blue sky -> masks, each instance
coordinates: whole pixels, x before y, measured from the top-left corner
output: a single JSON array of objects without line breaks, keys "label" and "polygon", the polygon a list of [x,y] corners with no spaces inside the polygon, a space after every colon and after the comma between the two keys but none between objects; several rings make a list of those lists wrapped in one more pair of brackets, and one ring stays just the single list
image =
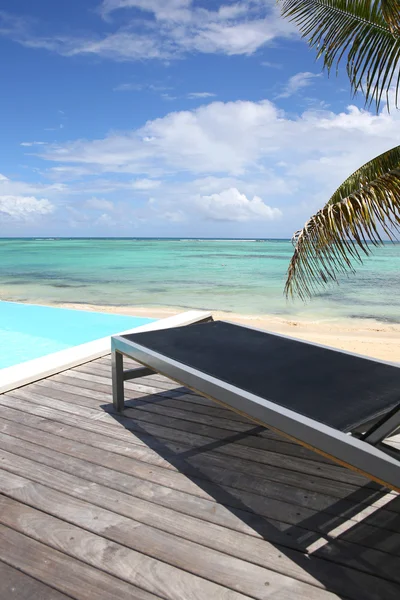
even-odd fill
[{"label": "blue sky", "polygon": [[399,112],[388,113],[384,107],[379,115],[363,109],[363,98],[353,99],[344,70],[337,77],[321,74],[321,65],[290,23],[280,17],[275,0],[74,0],[65,3],[52,0],[0,0],[1,155],[0,164],[0,236],[170,236],[289,237],[322,205],[344,178],[364,162],[398,143]]}]

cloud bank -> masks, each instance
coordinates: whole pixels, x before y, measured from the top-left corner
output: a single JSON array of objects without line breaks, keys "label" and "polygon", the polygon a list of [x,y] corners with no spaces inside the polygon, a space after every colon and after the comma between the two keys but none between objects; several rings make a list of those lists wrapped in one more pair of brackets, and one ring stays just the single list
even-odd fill
[{"label": "cloud bank", "polygon": [[6,195],[4,196],[0,196],[0,215],[5,216],[17,221],[31,221],[36,217],[50,214],[54,210],[54,206],[50,203],[48,199],[38,199],[35,197]]},{"label": "cloud bank", "polygon": [[264,203],[260,197],[254,195],[253,199],[248,199],[245,194],[241,194],[237,188],[230,188],[218,194],[214,194],[207,196],[200,196],[197,200],[197,204],[199,212],[211,220],[222,221],[231,221],[244,222],[258,220],[272,221],[281,217],[282,213],[279,209],[270,207]]},{"label": "cloud bank", "polygon": [[[286,113],[270,100],[257,101],[214,102],[189,110],[173,111],[160,118],[149,121],[136,129],[111,133],[102,138],[91,140],[78,139],[60,144],[39,145],[34,151],[43,160],[42,183],[32,184],[0,177],[0,196],[47,198],[57,210],[69,215],[70,222],[87,227],[106,226],[116,234],[131,235],[138,228],[148,227],[149,234],[156,223],[192,224],[226,222],[241,224],[252,223],[260,235],[287,236],[300,227],[310,215],[323,205],[340,183],[365,161],[398,144],[399,112],[375,114],[351,105],[341,112],[309,109],[296,116]],[[34,204],[39,215],[44,206],[42,217],[46,218],[46,206]],[[90,216],[93,211],[102,212],[97,221]],[[10,211],[8,200],[2,204]]]},{"label": "cloud bank", "polygon": [[[279,10],[274,0],[244,0],[235,4],[217,3],[215,9],[203,8],[202,3],[192,0],[105,0],[98,8],[98,13],[107,23],[104,33],[85,32],[75,36],[61,32],[51,35],[41,35],[37,23],[0,10],[0,34],[9,37],[19,43],[31,48],[42,48],[65,56],[94,55],[117,61],[155,60],[172,60],[189,53],[237,55],[250,55],[276,38],[295,36],[295,29],[290,23],[280,17]],[[122,12],[124,17],[121,26],[119,18]]]}]

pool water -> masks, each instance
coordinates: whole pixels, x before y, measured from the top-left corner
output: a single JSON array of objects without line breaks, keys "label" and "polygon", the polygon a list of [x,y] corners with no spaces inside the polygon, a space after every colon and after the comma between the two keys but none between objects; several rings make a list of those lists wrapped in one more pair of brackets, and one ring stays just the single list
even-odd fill
[{"label": "pool water", "polygon": [[0,369],[14,365],[104,337],[122,332],[154,321],[155,319],[58,308],[0,301]]}]

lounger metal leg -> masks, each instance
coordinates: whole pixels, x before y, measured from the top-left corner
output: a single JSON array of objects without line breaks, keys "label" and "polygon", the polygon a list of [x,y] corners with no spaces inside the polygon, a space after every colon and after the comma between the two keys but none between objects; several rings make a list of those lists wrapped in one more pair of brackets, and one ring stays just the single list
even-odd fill
[{"label": "lounger metal leg", "polygon": [[112,383],[113,401],[114,409],[118,412],[122,412],[124,408],[124,383],[123,360],[123,355],[119,352],[114,350],[112,353]]}]

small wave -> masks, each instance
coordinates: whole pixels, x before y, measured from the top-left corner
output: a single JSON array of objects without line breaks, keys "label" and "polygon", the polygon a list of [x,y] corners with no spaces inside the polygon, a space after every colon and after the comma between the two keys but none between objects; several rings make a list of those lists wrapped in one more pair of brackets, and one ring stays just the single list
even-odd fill
[{"label": "small wave", "polygon": [[255,242],[259,240],[253,239],[227,239],[221,238],[223,239],[206,239],[198,240],[196,241],[213,242],[218,242],[237,243],[242,243]]},{"label": "small wave", "polygon": [[370,314],[349,314],[348,317],[352,319],[369,320],[380,322],[388,324],[400,324],[400,320],[394,317],[378,315]]}]

